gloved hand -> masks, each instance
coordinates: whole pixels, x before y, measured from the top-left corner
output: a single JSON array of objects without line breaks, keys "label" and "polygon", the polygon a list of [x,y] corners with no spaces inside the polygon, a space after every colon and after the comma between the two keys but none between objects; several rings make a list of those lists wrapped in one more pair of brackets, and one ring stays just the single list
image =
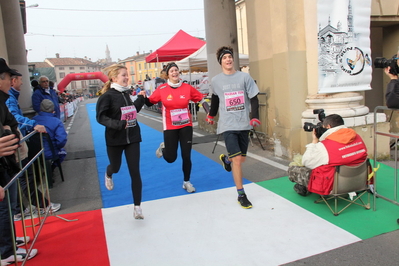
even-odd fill
[{"label": "gloved hand", "polygon": [[214,116],[210,116],[208,113],[206,120],[205,120],[208,124],[213,125],[215,123],[214,118]]},{"label": "gloved hand", "polygon": [[250,125],[254,127],[260,126],[261,124],[260,120],[256,118],[254,118],[250,120]]}]

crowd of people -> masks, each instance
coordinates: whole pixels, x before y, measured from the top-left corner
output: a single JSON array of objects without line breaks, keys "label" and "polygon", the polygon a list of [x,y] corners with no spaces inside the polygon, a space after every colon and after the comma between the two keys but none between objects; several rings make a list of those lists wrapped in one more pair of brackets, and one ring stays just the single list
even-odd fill
[{"label": "crowd of people", "polygon": [[[17,237],[11,225],[14,221],[26,218],[31,215],[48,209],[51,213],[58,211],[62,204],[50,202],[35,185],[34,174],[31,165],[27,170],[27,175],[19,178],[19,187],[29,206],[20,206],[17,202],[26,202],[19,197],[17,182],[10,182],[15,175],[20,171],[20,165],[25,166],[32,158],[30,151],[36,143],[28,140],[19,144],[20,139],[33,131],[49,135],[49,143],[44,137],[43,141],[46,159],[50,157],[50,143],[55,147],[55,151],[60,154],[67,154],[63,149],[67,140],[67,135],[63,124],[60,119],[59,98],[46,76],[41,76],[37,83],[33,82],[32,105],[38,115],[31,119],[24,116],[18,102],[22,84],[22,75],[16,70],[9,67],[4,59],[0,57],[0,247],[1,265],[7,265],[15,262],[15,258],[19,261],[32,258],[38,253],[37,249],[33,249],[28,253],[26,249],[20,247],[30,241],[29,236]],[[4,200],[5,194],[3,189],[7,187],[9,202]]]},{"label": "crowd of people", "polygon": [[[210,107],[198,90],[181,80],[178,66],[172,62],[166,65],[153,93],[149,96],[142,88],[129,86],[129,75],[126,67],[118,64],[111,65],[104,70],[108,78],[100,93],[96,108],[96,120],[105,127],[105,141],[109,164],[105,167],[104,182],[106,189],[114,190],[114,179],[121,167],[124,154],[129,172],[134,206],[133,215],[134,219],[144,219],[141,203],[142,199],[142,182],[140,168],[140,144],[142,140],[137,115],[143,107],[162,103],[163,140],[155,152],[156,157],[162,158],[169,163],[174,163],[178,156],[178,147],[181,149],[183,179],[182,188],[191,194],[196,191],[191,179],[192,159],[193,124],[188,102],[201,103],[206,113],[206,122],[211,125],[217,123],[217,134],[223,134],[227,153],[219,156],[223,169],[231,173],[237,192],[237,201],[243,209],[251,209],[253,205],[246,194],[243,184],[243,165],[246,160],[250,131],[262,124],[259,118],[258,86],[251,76],[234,68],[234,50],[228,46],[222,46],[216,52],[216,59],[221,67],[221,72],[211,79],[212,94]],[[22,82],[20,73],[8,67],[4,59],[0,59],[0,214],[0,251],[2,263],[13,262],[15,248],[19,259],[34,257],[38,252],[34,248],[29,255],[24,248],[13,247],[13,242],[22,245],[30,239],[17,238],[11,231],[8,206],[3,199],[5,195],[4,188],[17,170],[15,153],[17,149],[23,154],[22,148],[18,144],[19,138],[32,131],[48,134],[57,152],[61,153],[67,141],[67,135],[60,119],[60,110],[59,105],[74,99],[64,94],[57,94],[46,76],[41,76],[37,82],[33,81],[32,105],[38,115],[30,119],[23,116],[18,104],[18,98]],[[361,137],[352,129],[345,127],[343,118],[337,114],[331,114],[322,121],[322,135],[317,135],[314,129],[312,135],[312,143],[308,144],[301,163],[310,170],[306,176],[295,181],[294,189],[298,194],[305,196],[312,192],[322,195],[328,195],[332,188],[335,165],[359,165],[367,159],[367,148]],[[386,68],[385,73],[391,78],[386,95],[388,107],[398,108],[399,96],[397,71]],[[42,202],[35,202],[32,195],[27,194],[28,187],[32,189],[30,180],[21,185],[25,197],[30,198],[38,208],[49,208],[55,212],[62,206],[46,199]],[[7,189],[14,207],[17,199],[15,182]],[[13,208],[14,220],[21,216],[22,209]],[[45,143],[46,158],[51,156],[48,147]],[[22,156],[22,166],[30,156]],[[219,114],[218,121],[214,118]]]}]

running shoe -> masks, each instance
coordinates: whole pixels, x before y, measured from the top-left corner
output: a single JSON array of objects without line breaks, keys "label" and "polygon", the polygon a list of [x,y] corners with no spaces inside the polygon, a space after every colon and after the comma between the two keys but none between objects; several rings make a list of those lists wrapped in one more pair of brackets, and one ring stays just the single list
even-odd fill
[{"label": "running shoe", "polygon": [[52,211],[52,212],[56,212],[61,208],[61,204],[59,203],[50,203],[50,207]]},{"label": "running shoe", "polygon": [[19,247],[24,245],[30,241],[30,237],[28,236],[26,236],[26,243],[25,241],[25,237],[16,237],[16,246]]},{"label": "running shoe", "polygon": [[220,161],[221,161],[224,168],[227,172],[231,172],[232,168],[231,170],[231,163],[226,163],[225,161],[226,155],[222,154],[219,157]]},{"label": "running shoe", "polygon": [[162,142],[156,151],[156,154],[157,158],[161,158],[163,156],[163,152],[164,146],[165,148],[164,142]]},{"label": "running shoe", "polygon": [[134,218],[136,219],[140,219],[140,220],[144,219],[144,217],[142,213],[142,210],[140,206],[134,206]]},{"label": "running shoe", "polygon": [[[36,256],[37,252],[38,252],[37,249],[32,249],[28,256],[27,251],[27,250],[22,248],[18,248],[16,251],[16,254],[17,262],[22,262],[27,257],[28,260]],[[1,260],[1,266],[13,264],[15,263],[15,257],[13,253],[12,255],[7,258]]]},{"label": "running shoe", "polygon": [[195,188],[190,181],[184,181],[183,184],[183,189],[185,189],[188,193],[192,193],[195,192]]},{"label": "running shoe", "polygon": [[114,184],[112,178],[112,177],[107,176],[107,173],[105,173],[105,185],[108,190],[113,190],[114,186]]},{"label": "running shoe", "polygon": [[[24,219],[28,219],[31,218],[31,211],[30,207],[28,207],[24,210]],[[20,221],[22,219],[22,215],[23,214],[19,213],[15,215],[14,216],[14,221]],[[35,219],[35,215],[37,214],[37,208],[34,206],[31,207],[32,209],[32,213]]]},{"label": "running shoe", "polygon": [[238,202],[241,206],[243,208],[247,209],[252,208],[252,204],[247,198],[246,194],[245,194],[238,196]]}]

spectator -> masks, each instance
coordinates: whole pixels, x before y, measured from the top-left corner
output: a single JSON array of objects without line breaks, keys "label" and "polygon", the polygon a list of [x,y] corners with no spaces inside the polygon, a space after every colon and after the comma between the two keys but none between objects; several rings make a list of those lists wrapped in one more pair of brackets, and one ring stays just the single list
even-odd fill
[{"label": "spectator", "polygon": [[[0,58],[0,158],[0,185],[2,188],[11,181],[11,177],[16,173],[17,169],[10,168],[9,166],[15,164],[15,152],[18,147],[19,136],[18,129],[18,123],[11,113],[9,112],[5,103],[11,86],[11,75],[18,75],[18,73],[9,68],[4,59]],[[0,202],[0,249],[1,265],[11,264],[15,260],[14,253],[14,249],[17,256],[17,261],[22,261],[28,256],[28,260],[32,258],[37,254],[37,249],[32,249],[29,255],[26,250],[13,245],[15,238],[11,225],[13,222],[12,216],[10,217],[9,213],[13,211],[9,209],[9,203],[4,200]],[[17,192],[16,182],[14,182],[8,189],[9,196],[11,201],[11,206],[16,206]],[[10,130],[11,134],[5,136],[5,129]]]},{"label": "spectator", "polygon": [[294,185],[294,189],[299,195],[306,196],[310,191],[322,195],[329,195],[332,189],[334,180],[335,166],[344,165],[354,166],[363,163],[367,157],[367,149],[361,137],[352,129],[346,127],[341,116],[337,114],[333,114],[326,117],[323,121],[323,127],[326,131],[318,138],[314,129],[312,135],[313,139],[311,143],[306,146],[306,150],[302,158],[302,164],[306,167],[312,170],[309,176],[299,178],[303,181],[297,180],[291,180],[298,183]]},{"label": "spectator", "polygon": [[33,108],[38,114],[41,110],[40,109],[41,102],[45,99],[48,99],[52,101],[54,105],[55,116],[60,119],[60,109],[58,100],[58,96],[53,88],[49,86],[49,79],[45,76],[41,76],[39,79],[39,85],[38,89],[34,90],[33,94],[32,95],[32,102]]},{"label": "spectator", "polygon": [[33,79],[31,82],[31,87],[32,85],[33,91],[34,91],[39,88],[39,82],[38,81]]},{"label": "spectator", "polygon": [[[46,130],[49,135],[54,147],[56,153],[60,154],[60,163],[65,159],[66,153],[64,147],[67,141],[67,134],[65,130],[64,126],[61,120],[55,116],[55,106],[53,102],[48,99],[43,99],[40,105],[40,113],[32,118],[37,121],[37,122],[44,125]],[[45,158],[48,159],[52,159],[52,152],[48,143],[44,140]]]},{"label": "spectator", "polygon": [[390,82],[387,84],[387,88],[385,96],[386,100],[386,104],[388,108],[392,108],[399,109],[399,83],[398,76],[399,68],[395,62],[394,66],[389,66],[385,68],[384,69],[385,74],[390,78]]},{"label": "spectator", "polygon": [[[23,137],[25,136],[30,132],[34,130],[41,133],[46,133],[46,129],[43,125],[39,125],[36,121],[23,116],[22,111],[19,106],[18,100],[23,83],[22,80],[22,75],[15,70],[14,71],[19,74],[11,76],[11,88],[9,91],[9,97],[6,102],[7,107],[18,123],[18,127]],[[21,188],[23,192],[26,197],[31,199],[31,203],[35,206],[39,206],[41,208],[45,208],[49,205],[49,201],[45,198],[39,190],[35,189],[33,177],[32,167],[28,168],[28,173],[29,191],[28,186],[25,176],[19,179]],[[21,162],[23,166],[27,164],[32,158],[29,158],[27,152],[24,158],[22,158],[22,153],[20,153],[21,157]],[[56,203],[50,203],[52,211],[55,212],[59,210],[62,204]],[[21,214],[15,216],[15,220],[21,219]],[[40,201],[40,204],[37,204],[37,197]],[[41,201],[44,197],[45,202]]]}]

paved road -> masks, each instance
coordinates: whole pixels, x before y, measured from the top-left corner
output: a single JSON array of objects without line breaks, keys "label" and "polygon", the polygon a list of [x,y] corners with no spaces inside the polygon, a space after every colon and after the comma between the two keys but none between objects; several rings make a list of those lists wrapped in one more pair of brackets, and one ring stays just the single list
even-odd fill
[{"label": "paved road", "polygon": [[[56,215],[69,213],[94,210],[102,208],[93,142],[90,125],[86,107],[86,103],[95,103],[97,99],[89,99],[79,104],[77,113],[64,124],[69,134],[66,149],[69,153],[62,165],[66,182],[62,182],[56,170],[54,187],[51,191],[51,201],[62,203],[62,208]],[[353,266],[360,265],[399,265],[399,230],[395,231],[334,250],[287,264],[285,265],[349,265]],[[254,146],[250,146],[248,158],[243,170],[246,178],[254,182],[272,179],[287,175],[285,170],[290,162],[274,157],[272,152],[262,150],[255,138],[253,142]],[[217,145],[214,153],[212,153],[215,137],[204,131],[194,128],[194,135],[194,149],[219,163],[218,155],[226,150],[223,146]],[[147,110],[142,110],[139,117],[139,121],[159,131],[163,130],[159,120],[160,114]]]}]

